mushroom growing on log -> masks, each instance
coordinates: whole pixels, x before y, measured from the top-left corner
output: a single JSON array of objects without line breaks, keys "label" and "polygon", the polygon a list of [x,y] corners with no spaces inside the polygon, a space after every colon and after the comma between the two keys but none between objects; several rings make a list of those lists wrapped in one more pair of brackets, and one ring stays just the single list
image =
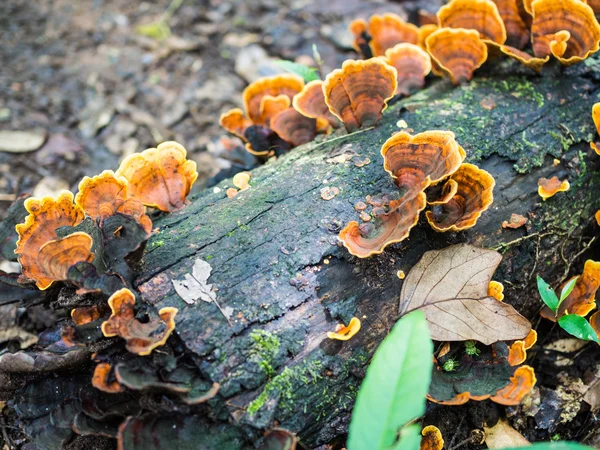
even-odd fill
[{"label": "mushroom growing on log", "polygon": [[[345,136],[343,130],[321,142],[309,143],[252,172],[252,188],[233,199],[224,195],[227,182],[197,195],[186,207],[152,221],[161,233],[150,238],[135,285],[139,300],[155,308],[177,307],[175,334],[204,376],[221,387],[208,404],[214,413],[146,415],[131,418],[118,429],[121,442],[132,442],[131,429],[169,430],[184,427],[197,431],[209,449],[227,441],[230,449],[250,448],[273,423],[292,431],[310,448],[345,437],[355,396],[373,352],[392,327],[398,312],[398,298],[403,281],[395,273],[411,268],[426,251],[462,242],[504,251],[497,278],[506,281],[505,300],[530,319],[535,318],[539,306],[534,287],[536,273],[557,284],[566,268],[555,249],[564,243],[564,253],[570,264],[583,247],[578,238],[595,229],[594,214],[600,207],[600,181],[594,169],[599,160],[588,145],[596,131],[589,113],[600,85],[596,64],[579,65],[543,78],[496,72],[457,89],[444,80],[389,107],[376,127]],[[429,130],[452,130],[467,153],[467,162],[476,164],[495,178],[494,202],[473,228],[461,232],[436,233],[423,215],[407,240],[387,247],[383,253],[364,259],[353,257],[336,238],[343,226],[357,216],[353,206],[367,197],[395,192],[394,180],[384,171],[380,147],[397,129],[400,119],[417,133]],[[207,301],[185,302],[176,292],[172,283],[190,273],[198,257],[212,266],[209,282],[216,287],[219,306]],[[570,179],[571,190],[544,202],[538,195],[538,178],[556,176]],[[329,340],[326,335],[339,323],[348,324],[352,317],[360,318],[361,331],[348,341]],[[529,216],[527,228],[503,229],[502,222],[513,213]],[[339,195],[328,201],[321,200],[320,191],[325,185],[339,188]],[[371,159],[371,163],[356,167],[351,158]],[[492,111],[481,106],[483,100],[496,104]],[[560,158],[564,163],[554,167],[552,158]],[[220,310],[229,311],[231,326]],[[6,368],[0,365],[0,375],[8,377]]]}]

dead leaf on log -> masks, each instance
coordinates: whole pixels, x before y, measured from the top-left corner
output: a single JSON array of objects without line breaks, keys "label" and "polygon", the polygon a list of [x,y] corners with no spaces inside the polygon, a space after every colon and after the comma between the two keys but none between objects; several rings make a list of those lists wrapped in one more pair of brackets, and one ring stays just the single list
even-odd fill
[{"label": "dead leaf on log", "polygon": [[400,296],[399,309],[400,316],[419,308],[425,313],[430,329],[432,339],[440,341],[453,341],[476,340],[486,345],[501,341],[525,339],[531,329],[531,323],[510,305],[488,296],[488,287],[492,277],[502,257],[498,252],[480,248],[465,244],[459,244],[440,250],[426,252],[418,263],[412,268],[403,284]]},{"label": "dead leaf on log", "polygon": [[191,274],[185,274],[184,280],[172,280],[173,285],[178,295],[187,303],[192,305],[198,300],[202,300],[208,303],[214,303],[219,309],[231,326],[230,318],[233,311],[231,307],[222,308],[217,301],[216,291],[212,284],[208,284],[212,268],[209,263],[199,258],[196,258]]},{"label": "dead leaf on log", "polygon": [[484,426],[485,436],[485,441],[489,449],[504,448],[513,448],[531,445],[529,441],[520,433],[511,426],[506,419],[501,419],[492,427],[488,427]]}]

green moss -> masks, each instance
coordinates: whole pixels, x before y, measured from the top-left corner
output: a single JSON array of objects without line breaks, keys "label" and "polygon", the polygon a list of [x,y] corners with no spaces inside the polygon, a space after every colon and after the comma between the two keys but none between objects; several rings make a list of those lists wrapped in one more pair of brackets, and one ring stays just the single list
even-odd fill
[{"label": "green moss", "polygon": [[548,133],[556,140],[560,143],[564,151],[568,151],[570,147],[574,142],[573,138],[572,136],[566,137],[561,133],[558,133],[551,131]]},{"label": "green moss", "polygon": [[152,241],[151,245],[151,249],[152,248],[162,247],[165,243],[164,240],[160,240],[156,241]]},{"label": "green moss", "polygon": [[279,398],[278,406],[291,411],[296,398],[294,384],[299,383],[305,385],[311,382],[315,382],[322,378],[320,372],[323,366],[319,360],[301,364],[292,368],[287,367],[278,375],[272,378],[265,386],[259,396],[248,405],[247,412],[252,416],[262,408],[268,399],[277,395]]},{"label": "green moss", "polygon": [[521,77],[514,77],[510,79],[510,83],[504,79],[503,86],[507,92],[512,92],[513,97],[519,98],[523,97],[534,100],[537,104],[539,108],[544,107],[544,96],[536,90],[535,86],[528,80]]},{"label": "green moss", "polygon": [[275,370],[273,367],[273,363],[279,351],[280,345],[280,341],[277,336],[264,330],[257,329],[252,331],[250,335],[252,342],[252,346],[250,351],[251,355],[264,372],[267,377],[270,378],[275,374]]}]

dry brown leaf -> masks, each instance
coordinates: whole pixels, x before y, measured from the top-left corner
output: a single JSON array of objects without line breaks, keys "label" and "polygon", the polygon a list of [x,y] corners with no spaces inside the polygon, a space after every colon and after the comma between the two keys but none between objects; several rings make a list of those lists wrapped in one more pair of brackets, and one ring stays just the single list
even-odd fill
[{"label": "dry brown leaf", "polygon": [[590,405],[592,413],[600,408],[600,378],[594,377],[587,391],[584,396],[583,400]]},{"label": "dry brown leaf", "polygon": [[412,268],[403,284],[400,297],[399,312],[402,315],[417,309],[423,311],[429,324],[432,340],[453,341],[476,340],[486,345],[501,341],[525,339],[531,329],[531,323],[510,305],[488,296],[488,287],[492,277],[501,259],[501,255],[497,252],[472,246],[467,244],[459,244],[440,250],[426,252],[418,263]]},{"label": "dry brown leaf", "polygon": [[485,441],[489,449],[504,448],[516,448],[531,445],[529,441],[509,424],[506,419],[501,419],[492,427],[488,427],[484,426],[485,437]]}]

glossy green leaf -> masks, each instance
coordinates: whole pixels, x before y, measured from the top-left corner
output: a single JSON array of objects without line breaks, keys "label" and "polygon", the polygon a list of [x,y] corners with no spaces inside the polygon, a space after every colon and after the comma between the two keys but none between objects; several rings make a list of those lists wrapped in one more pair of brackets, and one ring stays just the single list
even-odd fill
[{"label": "glossy green leaf", "polygon": [[537,276],[537,282],[538,290],[543,301],[552,311],[556,313],[559,304],[559,300],[556,294],[552,288],[539,276]]},{"label": "glossy green leaf", "polygon": [[559,307],[561,302],[570,294],[574,287],[579,277],[575,277],[567,283],[563,288],[561,292],[559,304]]},{"label": "glossy green leaf", "polygon": [[[379,450],[387,449],[396,443],[397,435],[402,428],[425,412],[425,400],[430,384],[433,348],[424,314],[420,310],[408,314],[399,320],[377,350],[370,365],[358,394],[350,426],[347,446],[349,450]],[[411,450],[416,447],[408,446],[414,439],[406,438],[406,447],[399,442],[394,449],[401,445],[403,450]],[[412,437],[412,431],[405,430]]]},{"label": "glossy green leaf", "polygon": [[566,331],[572,335],[582,340],[592,341],[600,343],[600,338],[589,322],[583,317],[573,314],[569,314],[562,317],[558,320],[559,325]]},{"label": "glossy green leaf", "polygon": [[420,448],[421,437],[421,427],[415,424],[404,428],[401,432],[398,442],[392,447],[392,450],[416,450]]},{"label": "glossy green leaf", "polygon": [[291,61],[285,60],[280,60],[275,62],[275,64],[285,71],[301,76],[305,82],[320,80],[316,69],[305,66]]}]

